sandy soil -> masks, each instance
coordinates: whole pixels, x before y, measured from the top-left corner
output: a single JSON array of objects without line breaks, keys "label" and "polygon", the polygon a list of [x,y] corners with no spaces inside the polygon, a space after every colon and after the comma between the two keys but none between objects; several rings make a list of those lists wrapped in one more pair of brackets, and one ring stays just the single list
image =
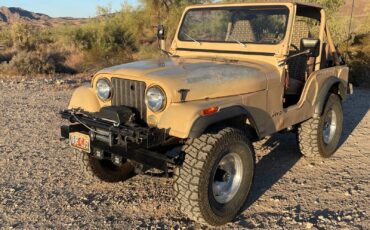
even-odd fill
[{"label": "sandy soil", "polygon": [[[27,81],[21,82],[4,82],[0,80],[0,229],[17,228],[25,229],[44,228],[126,229],[143,227],[166,228],[202,228],[177,211],[176,205],[173,201],[171,187],[172,179],[158,176],[153,178],[148,175],[140,175],[124,183],[110,184],[85,180],[79,169],[71,150],[66,143],[59,141],[59,126],[62,122],[58,115],[58,111],[66,107],[74,86],[74,82]],[[312,161],[303,158],[298,155],[294,134],[277,134],[256,144],[258,159],[255,183],[249,200],[244,212],[232,223],[228,224],[225,228],[290,229],[337,229],[341,228],[354,229],[370,229],[370,197],[369,171],[370,163],[370,141],[369,137],[370,125],[370,91],[356,89],[355,94],[344,104],[345,126],[341,147],[332,158]]]}]

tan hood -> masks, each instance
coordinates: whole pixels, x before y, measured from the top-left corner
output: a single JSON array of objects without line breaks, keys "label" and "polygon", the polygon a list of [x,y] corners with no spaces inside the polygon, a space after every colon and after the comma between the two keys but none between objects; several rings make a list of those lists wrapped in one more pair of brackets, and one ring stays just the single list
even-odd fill
[{"label": "tan hood", "polygon": [[152,60],[147,60],[129,63],[105,69],[99,72],[99,74],[110,74],[115,77],[119,77],[143,81],[149,86],[154,84],[158,85],[164,89],[170,102],[181,102],[181,97],[179,90],[188,90],[185,101],[190,101],[211,98],[215,98],[250,93],[260,91],[266,89],[267,85],[267,75],[273,71],[272,65],[264,64],[259,64],[248,62],[213,61],[205,59],[168,59],[164,61]]}]

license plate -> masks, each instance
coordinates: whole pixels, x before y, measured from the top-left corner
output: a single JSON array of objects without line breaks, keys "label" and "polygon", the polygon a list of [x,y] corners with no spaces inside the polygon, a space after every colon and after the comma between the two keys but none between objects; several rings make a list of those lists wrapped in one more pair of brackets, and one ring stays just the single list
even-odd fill
[{"label": "license plate", "polygon": [[90,153],[91,152],[90,143],[90,136],[82,133],[76,132],[74,132],[69,134],[70,145],[74,148]]}]

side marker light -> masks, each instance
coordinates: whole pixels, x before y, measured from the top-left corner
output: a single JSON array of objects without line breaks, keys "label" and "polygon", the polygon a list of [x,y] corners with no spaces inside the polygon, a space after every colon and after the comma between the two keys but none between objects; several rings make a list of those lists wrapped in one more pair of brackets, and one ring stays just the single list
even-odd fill
[{"label": "side marker light", "polygon": [[205,109],[201,111],[201,115],[204,116],[210,115],[218,112],[219,111],[219,107],[211,107],[206,109]]}]

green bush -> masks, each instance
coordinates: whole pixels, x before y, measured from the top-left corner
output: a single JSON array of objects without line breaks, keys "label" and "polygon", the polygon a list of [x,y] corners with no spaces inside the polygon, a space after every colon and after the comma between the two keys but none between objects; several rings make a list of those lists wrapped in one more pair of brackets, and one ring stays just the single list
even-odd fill
[{"label": "green bush", "polygon": [[107,18],[104,20],[94,20],[87,24],[70,31],[69,34],[69,42],[73,44],[77,48],[83,51],[91,52],[98,52],[100,56],[106,57],[107,56],[114,56],[119,52],[130,50],[135,52],[137,49],[134,40],[132,36],[128,31],[119,21],[114,18]]},{"label": "green bush", "polygon": [[15,49],[19,50],[32,51],[36,50],[39,46],[44,45],[52,44],[54,41],[49,30],[44,28],[43,30],[42,28],[25,23],[17,23],[13,25],[12,24],[10,32],[11,34],[12,43]]}]

